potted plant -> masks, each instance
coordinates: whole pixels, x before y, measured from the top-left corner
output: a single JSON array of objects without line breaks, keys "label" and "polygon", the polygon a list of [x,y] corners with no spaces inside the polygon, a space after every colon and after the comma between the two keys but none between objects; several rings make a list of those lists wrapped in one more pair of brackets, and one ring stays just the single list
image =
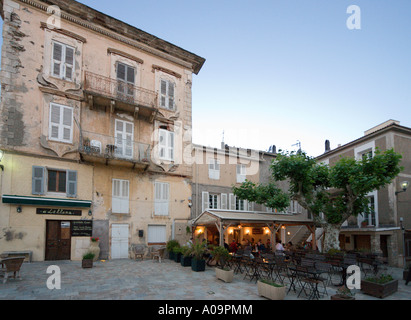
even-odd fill
[{"label": "potted plant", "polygon": [[381,274],[383,275],[372,277],[366,278],[365,280],[361,280],[361,291],[366,294],[380,298],[384,298],[392,294],[398,290],[398,280],[394,279],[391,275]]},{"label": "potted plant", "polygon": [[234,274],[234,270],[232,270],[226,266],[227,260],[228,262],[230,258],[231,260],[231,256],[226,248],[219,246],[215,246],[211,252],[212,255],[218,264],[216,268],[215,267],[216,276],[217,278],[226,282],[232,282]]},{"label": "potted plant", "polygon": [[193,245],[192,244],[191,251],[192,257],[191,266],[192,270],[197,272],[204,271],[205,271],[205,264],[206,264],[205,260],[203,256],[207,248],[206,245],[197,239]]},{"label": "potted plant", "polygon": [[89,252],[94,254],[94,258],[93,260],[94,262],[98,260],[100,254],[99,239],[98,237],[91,237],[90,240]]},{"label": "potted plant", "polygon": [[170,260],[174,260],[174,253],[173,249],[180,246],[177,240],[169,240],[166,245],[166,250],[167,250],[169,254],[169,258]]},{"label": "potted plant", "polygon": [[82,268],[92,268],[93,266],[93,260],[95,256],[95,254],[91,252],[87,252],[87,253],[83,255],[82,262]]},{"label": "potted plant", "polygon": [[272,300],[284,300],[286,292],[286,288],[284,285],[278,284],[270,280],[264,279],[260,279],[257,283],[258,294],[261,296],[265,297]]},{"label": "potted plant", "polygon": [[345,286],[341,286],[337,291],[337,293],[331,296],[331,300],[355,300],[355,293],[354,291],[349,289],[344,285]]},{"label": "potted plant", "polygon": [[181,257],[182,253],[181,248],[180,246],[177,246],[173,248],[174,257],[174,261],[178,263],[180,263],[181,259]]},{"label": "potted plant", "polygon": [[189,246],[185,245],[181,247],[181,257],[180,262],[183,267],[191,266],[191,258],[192,260],[191,253],[191,249]]}]

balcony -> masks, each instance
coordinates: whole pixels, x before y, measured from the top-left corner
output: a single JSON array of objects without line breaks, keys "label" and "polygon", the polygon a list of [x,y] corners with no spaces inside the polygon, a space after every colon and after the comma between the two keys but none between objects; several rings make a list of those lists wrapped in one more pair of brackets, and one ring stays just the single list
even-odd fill
[{"label": "balcony", "polygon": [[152,123],[157,112],[157,106],[158,96],[156,92],[132,85],[123,81],[106,77],[90,72],[86,71],[85,75],[84,92],[85,90],[86,100],[90,108],[90,109],[99,108],[103,108],[107,111],[114,113],[115,110],[125,111],[131,113],[136,118],[144,119]]},{"label": "balcony", "polygon": [[82,130],[82,140],[79,144],[79,150],[81,157],[84,161],[102,163],[108,165],[113,165],[124,166],[134,168],[146,169],[150,165],[151,150],[150,146],[151,145],[133,141],[129,139],[123,139],[120,137],[114,137],[90,132]]}]

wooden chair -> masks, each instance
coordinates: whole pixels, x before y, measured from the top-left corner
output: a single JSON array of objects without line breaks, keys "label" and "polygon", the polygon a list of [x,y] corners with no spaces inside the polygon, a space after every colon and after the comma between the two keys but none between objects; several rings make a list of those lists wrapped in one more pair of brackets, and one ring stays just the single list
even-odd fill
[{"label": "wooden chair", "polygon": [[135,257],[135,259],[136,261],[139,256],[142,259],[140,260],[144,260],[145,250],[146,249],[144,245],[138,244],[136,246],[135,244],[133,250]]},{"label": "wooden chair", "polygon": [[3,275],[4,278],[3,283],[6,283],[8,279],[9,275],[9,273],[13,273],[13,278],[16,279],[22,280],[20,276],[20,269],[25,259],[25,257],[9,257],[11,258],[6,258],[2,259],[3,268],[0,269],[0,275]]}]

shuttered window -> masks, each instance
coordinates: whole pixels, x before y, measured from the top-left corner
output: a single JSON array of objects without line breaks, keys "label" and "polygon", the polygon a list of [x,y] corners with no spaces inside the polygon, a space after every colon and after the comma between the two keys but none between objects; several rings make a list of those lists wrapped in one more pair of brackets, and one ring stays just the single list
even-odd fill
[{"label": "shuttered window", "polygon": [[218,159],[209,159],[209,178],[212,179],[219,180],[220,176],[220,163]]},{"label": "shuttered window", "polygon": [[49,130],[49,139],[51,140],[69,143],[72,143],[73,133],[73,108],[71,107],[61,105],[52,103],[50,105]]},{"label": "shuttered window", "polygon": [[113,213],[117,213],[128,214],[129,212],[129,181],[127,180],[113,179],[112,182],[112,211]]},{"label": "shuttered window", "polygon": [[155,194],[154,203],[154,211],[155,215],[161,216],[165,216],[169,215],[169,185],[168,183],[160,182],[155,182],[155,186],[154,190]]},{"label": "shuttered window", "polygon": [[74,61],[75,50],[73,47],[57,42],[53,42],[52,65],[52,75],[59,78],[66,80],[73,81]]},{"label": "shuttered window", "polygon": [[151,244],[161,244],[166,243],[166,226],[164,225],[148,225],[148,243]]},{"label": "shuttered window", "polygon": [[136,71],[135,68],[125,64],[118,62],[117,65],[117,92],[121,97],[121,95],[125,95],[126,97],[130,97],[134,96],[134,92],[135,78]]},{"label": "shuttered window", "polygon": [[237,164],[236,169],[236,171],[237,183],[241,183],[245,182],[246,178],[246,166],[243,164]]},{"label": "shuttered window", "polygon": [[167,80],[161,79],[160,88],[160,106],[167,109],[174,110],[175,108],[175,86],[174,82]]},{"label": "shuttered window", "polygon": [[173,161],[174,159],[174,132],[162,129],[159,129],[159,158],[163,160]]},{"label": "shuttered window", "polygon": [[44,167],[34,166],[32,168],[32,194],[37,195],[43,195],[47,192],[53,192],[66,193],[67,197],[73,198],[77,197],[77,171],[71,170],[64,170],[48,169]]},{"label": "shuttered window", "polygon": [[115,119],[115,134],[116,148],[115,152],[116,156],[124,158],[133,158],[133,144],[134,124],[131,122]]}]

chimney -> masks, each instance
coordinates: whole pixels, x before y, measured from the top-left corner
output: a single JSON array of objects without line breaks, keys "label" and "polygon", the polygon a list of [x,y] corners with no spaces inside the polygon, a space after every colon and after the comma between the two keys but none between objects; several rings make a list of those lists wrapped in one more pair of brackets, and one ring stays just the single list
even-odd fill
[{"label": "chimney", "polygon": [[271,147],[270,145],[268,152],[271,153],[276,154],[276,147],[277,146],[273,145]]},{"label": "chimney", "polygon": [[225,149],[225,144],[223,140],[221,143],[221,149]]},{"label": "chimney", "polygon": [[329,140],[325,140],[325,153],[330,151],[331,150],[330,147],[330,141]]}]

